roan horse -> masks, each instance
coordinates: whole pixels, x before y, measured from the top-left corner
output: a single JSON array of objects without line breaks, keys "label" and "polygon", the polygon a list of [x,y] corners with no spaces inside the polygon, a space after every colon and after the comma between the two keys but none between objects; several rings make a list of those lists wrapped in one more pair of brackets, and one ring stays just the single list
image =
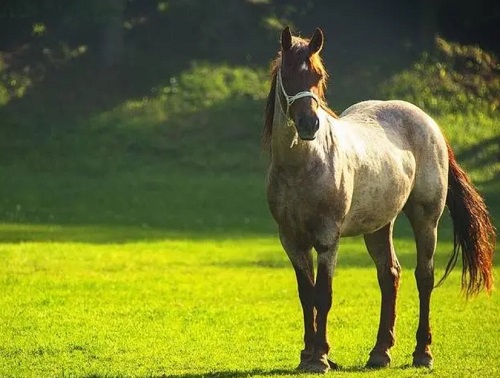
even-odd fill
[{"label": "roan horse", "polygon": [[[324,95],[327,75],[319,55],[324,39],[322,31],[318,28],[310,40],[294,37],[287,26],[281,34],[281,49],[272,66],[272,84],[266,107],[266,118],[262,138],[265,147],[270,149],[271,158],[268,176],[267,196],[270,210],[279,227],[280,240],[295,270],[304,321],[304,348],[301,353],[298,369],[313,372],[325,372],[338,366],[328,359],[327,319],[332,303],[332,282],[340,237],[363,234],[367,249],[376,266],[381,295],[381,312],[377,338],[366,367],[384,367],[390,364],[389,350],[395,341],[396,300],[401,271],[394,249],[392,235],[395,218],[402,210],[410,220],[416,241],[417,263],[415,274],[419,295],[420,310],[413,361],[414,366],[431,367],[433,360],[430,348],[431,334],[429,319],[430,296],[434,286],[433,256],[435,252],[438,222],[446,204],[453,220],[454,250],[442,280],[446,278],[455,264],[461,249],[462,259],[462,287],[468,296],[484,289],[489,293],[493,286],[491,269],[496,236],[484,202],[456,161],[452,151],[434,120],[420,109],[405,101],[365,101],[351,106],[338,117],[326,105]],[[317,271],[314,279],[312,248],[317,251]]]}]

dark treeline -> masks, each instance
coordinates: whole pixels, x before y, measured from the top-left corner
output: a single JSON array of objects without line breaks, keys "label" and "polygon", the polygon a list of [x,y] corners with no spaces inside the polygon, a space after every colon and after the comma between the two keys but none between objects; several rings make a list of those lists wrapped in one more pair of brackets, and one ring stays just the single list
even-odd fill
[{"label": "dark treeline", "polygon": [[117,0],[98,1],[56,0],[1,0],[0,5],[0,50],[11,51],[29,43],[61,44],[86,44],[99,51],[111,61],[118,59],[108,55],[121,54],[127,43],[143,44],[140,34],[158,49],[179,53],[187,50],[192,53],[222,54],[228,57],[262,60],[260,43],[272,32],[284,24],[292,24],[298,32],[310,33],[315,26],[321,26],[342,50],[354,49],[356,45],[373,43],[380,46],[384,43],[399,44],[401,48],[418,50],[431,45],[435,34],[461,43],[476,44],[487,50],[500,51],[500,7],[497,0],[482,0],[473,2],[465,0],[411,0],[405,1],[383,0],[374,2],[370,0],[346,1],[322,0],[307,1],[299,0]]},{"label": "dark treeline", "polygon": [[131,78],[135,73],[140,72],[140,80],[129,79],[125,87],[115,87],[124,95],[128,90],[130,95],[140,94],[155,84],[176,74],[194,60],[261,66],[267,65],[277,50],[279,32],[284,25],[291,25],[294,32],[308,37],[318,25],[325,31],[327,44],[324,53],[326,63],[338,91],[351,97],[343,100],[348,101],[360,98],[357,87],[365,95],[371,95],[381,79],[406,67],[424,51],[432,48],[435,35],[464,44],[476,44],[488,51],[500,52],[500,3],[496,0],[481,0],[473,2],[466,0],[378,0],[339,1],[331,0],[127,0],[64,0],[1,0],[0,5],[0,52],[2,56],[4,72],[29,72],[33,82],[41,82],[51,70],[59,69],[71,60],[73,65],[86,62],[66,78],[91,65],[94,71],[112,67],[114,75],[121,73],[118,83],[125,83],[123,77]]}]

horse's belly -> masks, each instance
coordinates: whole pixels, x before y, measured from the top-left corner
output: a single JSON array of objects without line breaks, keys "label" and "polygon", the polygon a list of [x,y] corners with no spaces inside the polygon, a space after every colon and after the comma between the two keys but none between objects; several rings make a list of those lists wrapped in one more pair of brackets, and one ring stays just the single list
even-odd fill
[{"label": "horse's belly", "polygon": [[384,186],[363,187],[353,193],[353,199],[342,224],[341,231],[341,236],[351,236],[369,233],[376,231],[389,223],[397,216],[404,206],[410,194],[412,185],[412,177],[399,176],[401,178],[392,180],[389,178]]},{"label": "horse's belly", "polygon": [[[390,222],[394,217],[382,217],[368,212],[366,213],[360,212],[352,219],[348,219],[342,224],[341,231],[341,237],[350,236],[354,236],[358,235],[371,233],[381,228]],[[398,210],[393,213],[398,214],[401,209]]]}]

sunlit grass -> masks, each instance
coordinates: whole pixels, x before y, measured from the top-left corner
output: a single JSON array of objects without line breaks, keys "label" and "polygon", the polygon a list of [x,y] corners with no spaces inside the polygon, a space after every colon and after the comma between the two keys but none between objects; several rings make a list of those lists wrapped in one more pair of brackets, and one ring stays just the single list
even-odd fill
[{"label": "sunlit grass", "polygon": [[[1,345],[0,376],[73,376],[77,377],[134,376],[255,376],[292,375],[301,345],[301,313],[296,292],[294,274],[275,236],[249,238],[189,240],[171,239],[113,244],[35,241],[22,243],[5,243],[1,245],[0,262],[4,268],[0,274],[0,341]],[[494,376],[498,371],[498,295],[488,298],[482,296],[467,304],[459,294],[459,272],[454,272],[443,287],[436,290],[433,299],[434,351],[437,363],[432,375],[443,376],[469,375]],[[343,240],[335,281],[335,304],[330,317],[330,338],[332,342],[332,357],[343,366],[346,375],[387,375],[388,371],[368,372],[361,370],[375,338],[378,319],[379,294],[375,271],[359,237]],[[412,240],[401,239],[397,245],[404,270],[399,302],[398,341],[393,353],[394,362],[389,374],[397,376],[413,376],[427,373],[406,368],[411,359],[417,316],[417,297],[412,271],[414,258]],[[440,275],[451,245],[448,240],[439,245],[438,262]],[[31,227],[24,225],[24,231],[28,236]]]}]

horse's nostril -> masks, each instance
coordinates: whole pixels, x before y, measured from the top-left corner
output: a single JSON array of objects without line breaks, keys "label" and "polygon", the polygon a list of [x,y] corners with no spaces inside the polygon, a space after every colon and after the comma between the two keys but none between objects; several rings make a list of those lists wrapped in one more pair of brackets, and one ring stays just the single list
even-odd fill
[{"label": "horse's nostril", "polygon": [[300,137],[305,140],[310,140],[314,139],[316,134],[319,129],[319,120],[317,116],[313,114],[303,114],[297,115],[296,122],[296,127]]},{"label": "horse's nostril", "polygon": [[315,122],[314,127],[315,131],[319,130],[319,121],[318,117],[315,117]]}]

